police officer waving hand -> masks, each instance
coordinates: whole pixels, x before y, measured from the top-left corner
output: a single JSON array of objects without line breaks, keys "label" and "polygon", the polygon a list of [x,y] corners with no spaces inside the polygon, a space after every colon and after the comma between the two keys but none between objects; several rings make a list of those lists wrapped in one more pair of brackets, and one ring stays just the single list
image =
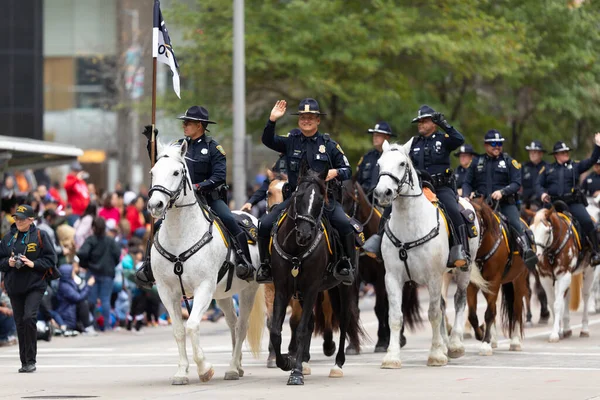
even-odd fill
[{"label": "police officer waving hand", "polygon": [[529,269],[534,269],[538,261],[537,257],[531,248],[531,243],[520,220],[519,210],[516,205],[517,195],[521,185],[521,165],[507,154],[502,152],[504,139],[498,130],[491,130],[486,133],[484,140],[486,154],[479,157],[478,161],[470,166],[463,187],[463,194],[466,198],[472,195],[479,194],[499,202],[501,213],[506,216],[511,229],[517,233],[516,238],[522,259]]},{"label": "police officer waving hand", "polygon": [[[233,235],[239,249],[236,253],[237,262],[236,273],[240,279],[250,280],[254,278],[254,268],[250,262],[249,248],[245,234],[238,225],[224,199],[226,175],[226,164],[225,151],[214,139],[206,134],[208,125],[217,123],[210,120],[207,109],[200,106],[191,106],[185,114],[178,117],[182,122],[185,139],[180,139],[178,142],[187,141],[188,149],[185,158],[193,186],[204,197],[211,208],[219,217],[229,232]],[[149,257],[137,274],[138,285],[147,282],[151,288],[154,279],[151,271]],[[150,140],[151,127],[147,126],[143,134]],[[148,142],[148,149],[150,149],[150,142]]]},{"label": "police officer waving hand", "polygon": [[[288,165],[288,176],[292,191],[295,190],[299,175],[301,162],[304,158],[312,170],[319,171],[328,170],[326,180],[330,181],[334,179],[346,180],[351,178],[351,169],[340,146],[326,135],[319,132],[320,116],[325,114],[321,113],[317,101],[311,98],[301,100],[298,111],[299,119],[298,124],[302,134],[297,136],[280,137],[275,134],[275,122],[285,114],[287,105],[285,100],[277,101],[272,111],[262,136],[262,142],[268,147],[278,152],[286,154]],[[323,212],[340,234],[345,255],[338,264],[334,275],[345,284],[351,284],[354,278],[355,264],[355,242],[353,229],[341,206],[337,201],[331,199]],[[257,275],[257,282],[267,282],[272,280],[268,256],[268,250],[271,229],[278,215],[290,203],[288,199],[273,209],[272,212],[262,217],[259,226],[259,248],[262,262]]]},{"label": "police officer waving hand", "polygon": [[543,203],[548,203],[552,200],[562,200],[567,204],[572,215],[577,219],[588,238],[592,248],[591,264],[595,266],[600,264],[600,250],[593,221],[585,207],[586,198],[578,187],[579,176],[593,166],[600,157],[600,133],[596,133],[594,149],[590,158],[577,162],[571,161],[569,154],[570,148],[563,142],[557,142],[554,146],[552,153],[556,161],[540,171],[536,186],[538,195]]},{"label": "police officer waving hand", "polygon": [[372,134],[372,140],[374,148],[365,154],[360,160],[358,164],[357,177],[358,182],[366,193],[370,193],[376,185],[378,181],[379,170],[377,166],[377,162],[382,152],[382,146],[385,140],[389,140],[397,135],[393,134],[390,126],[386,121],[378,122],[373,129],[368,129],[368,132]]}]

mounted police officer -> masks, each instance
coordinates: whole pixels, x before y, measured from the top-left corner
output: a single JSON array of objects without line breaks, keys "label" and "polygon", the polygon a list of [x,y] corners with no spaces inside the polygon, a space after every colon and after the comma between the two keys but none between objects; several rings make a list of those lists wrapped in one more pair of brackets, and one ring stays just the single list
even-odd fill
[{"label": "mounted police officer", "polygon": [[[312,169],[319,172],[328,169],[327,182],[336,179],[343,181],[351,178],[351,168],[340,146],[327,135],[319,132],[320,116],[325,114],[321,113],[318,102],[310,97],[300,101],[298,112],[292,115],[299,115],[298,124],[302,135],[283,137],[275,135],[275,122],[284,115],[286,110],[286,100],[277,101],[272,111],[262,136],[262,142],[271,149],[285,154],[287,159],[287,170],[291,192],[295,190],[299,175],[301,163],[304,159]],[[354,278],[355,264],[355,243],[354,232],[349,220],[345,214],[340,203],[330,198],[329,203],[323,211],[333,226],[340,234],[344,255],[337,265],[334,275],[345,284],[351,284]],[[290,199],[286,200],[261,218],[258,231],[259,237],[259,249],[262,262],[257,275],[257,283],[268,282],[272,280],[269,258],[269,243],[272,227],[281,211],[287,207]]]},{"label": "mounted police officer", "polygon": [[547,203],[553,200],[561,200],[567,203],[570,213],[578,220],[592,247],[591,265],[595,266],[600,264],[600,256],[597,236],[593,222],[585,207],[588,202],[578,186],[580,175],[596,164],[600,156],[600,133],[596,133],[594,149],[590,157],[579,162],[571,161],[569,156],[570,148],[563,142],[557,142],[554,146],[552,154],[556,161],[540,171],[536,186],[538,196],[542,202]]},{"label": "mounted police officer", "polygon": [[458,194],[462,196],[462,186],[464,182],[467,172],[468,168],[471,164],[474,157],[479,156],[474,150],[472,146],[468,144],[464,144],[459,147],[457,152],[453,153],[455,157],[458,157],[459,161],[459,165],[455,171],[455,182]]},{"label": "mounted police officer", "polygon": [[[454,238],[454,244],[451,249],[448,263],[448,267],[461,267],[467,265],[469,261],[468,248],[468,237],[466,224],[459,210],[457,197],[454,187],[454,176],[450,168],[450,153],[464,143],[464,139],[461,133],[459,132],[446,121],[443,114],[436,111],[427,105],[422,105],[418,111],[418,115],[411,122],[417,123],[419,136],[413,137],[410,152],[410,157],[417,170],[424,171],[430,175],[439,200],[443,205],[455,228],[457,233]],[[381,242],[381,229],[389,218],[391,211],[391,206],[386,208],[382,217],[380,227],[380,233],[369,238],[363,247],[367,253],[379,255]],[[442,128],[445,133],[440,132],[437,127]]]},{"label": "mounted police officer", "polygon": [[508,218],[508,223],[512,230],[516,232],[515,238],[522,258],[529,269],[533,269],[538,261],[537,257],[531,247],[530,239],[524,231],[524,227],[520,220],[520,214],[516,205],[518,193],[521,186],[521,165],[506,153],[502,153],[504,139],[498,130],[489,130],[485,135],[484,140],[486,154],[480,156],[477,161],[470,166],[463,187],[463,196],[468,197],[472,195],[481,195],[499,202],[500,212]]},{"label": "mounted police officer", "polygon": [[594,197],[594,198],[600,194],[600,159],[593,165],[593,170],[590,174],[586,176],[582,183],[582,188],[584,192],[587,197]]},{"label": "mounted police officer", "polygon": [[548,165],[542,158],[546,151],[543,147],[540,141],[535,140],[525,147],[528,152],[530,161],[523,165],[522,176],[522,199],[526,208],[529,209],[532,205],[536,205],[539,210],[542,205],[536,194],[536,190],[535,186],[540,170]]},{"label": "mounted police officer", "polygon": [[385,140],[389,141],[391,137],[397,136],[392,132],[391,128],[387,122],[382,121],[377,123],[373,129],[368,129],[368,132],[372,134],[372,140],[374,148],[365,154],[358,162],[357,175],[357,181],[362,187],[365,193],[369,194],[377,184],[379,171],[377,164],[377,162],[382,152],[382,146]]},{"label": "mounted police officer", "polygon": [[[264,180],[260,188],[253,193],[253,194],[242,207],[240,211],[250,212],[253,206],[254,206],[261,201],[266,199],[268,190],[270,185],[270,181],[268,177],[264,179]],[[271,171],[275,173],[287,174],[287,162],[285,154],[280,154],[279,158],[271,168]],[[295,129],[294,131],[298,130],[298,134],[301,134],[299,130]],[[293,133],[291,132],[287,134],[289,136]]]},{"label": "mounted police officer", "polygon": [[[221,220],[227,229],[233,236],[240,251],[236,252],[237,265],[236,273],[239,278],[249,281],[253,279],[255,270],[250,261],[251,259],[245,234],[238,225],[231,212],[224,200],[226,192],[226,155],[224,149],[211,137],[205,134],[209,124],[217,124],[209,119],[209,115],[207,109],[201,106],[191,106],[185,114],[178,117],[182,122],[185,138],[179,140],[179,144],[186,140],[188,148],[185,158],[187,166],[194,189],[205,198],[210,207]],[[149,252],[147,258],[136,275],[138,284],[144,287],[151,287],[154,280],[151,270]],[[148,150],[150,154],[151,126],[146,126],[142,133],[148,138]]]}]

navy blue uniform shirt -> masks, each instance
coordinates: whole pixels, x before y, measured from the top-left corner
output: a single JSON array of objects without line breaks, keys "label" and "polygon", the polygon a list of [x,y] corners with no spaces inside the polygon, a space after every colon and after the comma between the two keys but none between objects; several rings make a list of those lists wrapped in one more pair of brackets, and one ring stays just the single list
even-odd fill
[{"label": "navy blue uniform shirt", "polygon": [[464,137],[453,126],[445,133],[438,131],[427,137],[421,135],[413,137],[410,153],[411,160],[417,169],[426,171],[432,175],[441,174],[445,173],[450,167],[450,154],[456,149],[464,143]]},{"label": "navy blue uniform shirt", "polygon": [[362,187],[365,192],[366,193],[370,192],[376,185],[378,181],[379,169],[377,165],[377,162],[381,154],[377,149],[373,149],[368,152],[359,160],[357,168],[357,181]]},{"label": "navy blue uniform shirt", "polygon": [[502,153],[497,158],[493,158],[486,154],[480,156],[476,161],[471,163],[466,176],[465,181],[462,187],[463,191],[463,196],[467,197],[474,191],[487,196],[491,195],[494,191],[500,190],[504,196],[514,195],[518,192],[521,186],[521,165],[506,153]]},{"label": "navy blue uniform shirt", "polygon": [[540,170],[545,167],[549,164],[543,160],[537,165],[530,161],[523,165],[522,174],[522,198],[525,200],[530,200],[536,197],[536,183]]},{"label": "navy blue uniform shirt", "polygon": [[593,197],[595,192],[600,191],[600,175],[594,172],[592,172],[585,178],[582,184],[582,188],[585,192],[586,196]]}]

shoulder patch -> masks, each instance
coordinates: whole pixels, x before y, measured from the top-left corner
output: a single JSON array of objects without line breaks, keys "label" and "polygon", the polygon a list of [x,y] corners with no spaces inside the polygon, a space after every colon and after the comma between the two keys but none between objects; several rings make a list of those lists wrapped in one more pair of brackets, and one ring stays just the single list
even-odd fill
[{"label": "shoulder patch", "polygon": [[444,134],[445,139],[446,138],[449,138],[449,135],[448,134]]},{"label": "shoulder patch", "polygon": [[360,166],[362,163],[364,159],[364,156],[362,156],[358,162],[357,166]]},{"label": "shoulder patch", "polygon": [[345,154],[340,145],[338,143],[336,146],[336,149],[342,153],[343,154]]},{"label": "shoulder patch", "polygon": [[226,153],[221,145],[217,145],[216,148],[219,152],[225,156],[226,154]]},{"label": "shoulder patch", "polygon": [[516,169],[520,169],[521,168],[521,164],[519,163],[514,159],[512,160],[512,164]]},{"label": "shoulder patch", "polygon": [[545,171],[546,167],[544,166],[540,169],[539,174],[540,175]]}]

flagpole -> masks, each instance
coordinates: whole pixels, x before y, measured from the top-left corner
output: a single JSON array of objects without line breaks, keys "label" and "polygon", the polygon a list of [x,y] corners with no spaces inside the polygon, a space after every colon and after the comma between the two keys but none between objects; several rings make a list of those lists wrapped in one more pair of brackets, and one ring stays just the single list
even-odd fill
[{"label": "flagpole", "polygon": [[[151,164],[151,168],[153,168],[155,164],[156,160],[156,136],[155,132],[156,122],[156,91],[157,69],[157,55],[154,49],[158,43],[155,43],[155,33],[153,28],[153,58],[152,81],[152,98],[151,121],[152,128],[151,131],[150,154]],[[154,218],[152,218],[150,230],[149,242],[152,247],[155,232],[155,227]],[[152,175],[151,177],[150,187],[152,187]],[[154,19],[158,18],[154,14]],[[154,12],[156,15],[156,6]]]}]

